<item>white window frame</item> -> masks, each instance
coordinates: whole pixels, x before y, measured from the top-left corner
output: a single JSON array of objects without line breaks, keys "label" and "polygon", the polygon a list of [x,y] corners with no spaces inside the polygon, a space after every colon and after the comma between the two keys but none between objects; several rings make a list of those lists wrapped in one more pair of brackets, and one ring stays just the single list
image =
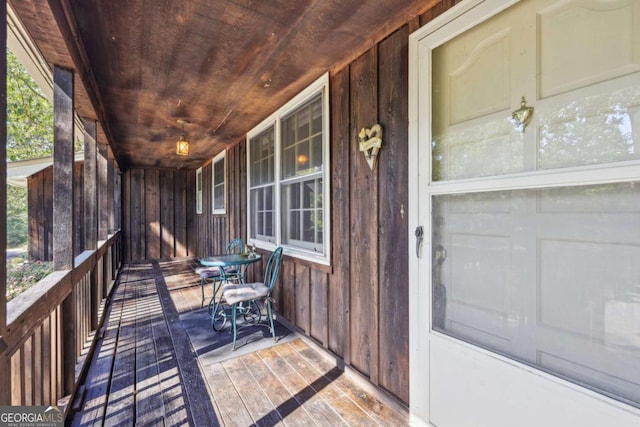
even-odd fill
[{"label": "white window frame", "polygon": [[201,167],[196,170],[195,192],[196,194],[196,214],[202,214],[203,212],[203,175],[202,177],[203,168]]},{"label": "white window frame", "polygon": [[[284,246],[287,255],[325,265],[330,265],[331,230],[330,223],[330,147],[329,84],[329,74],[323,75],[270,116],[247,133],[247,222],[248,228],[247,243],[266,250],[272,250],[279,246]],[[322,194],[323,248],[322,252],[283,243],[282,216],[282,188],[284,181],[281,177],[281,158],[282,154],[281,125],[282,120],[319,94],[322,94],[322,117],[323,159],[321,176],[323,184]],[[251,195],[251,140],[259,135],[273,126],[274,136],[274,215],[275,237],[274,241],[263,240],[249,237],[253,234]]]},{"label": "white window frame", "polygon": [[[227,170],[226,153],[226,149],[225,149],[213,158],[211,167],[212,171],[211,203],[212,214],[217,215],[222,215],[226,214],[227,198]],[[216,186],[222,186],[223,188],[224,199],[222,208],[216,208],[215,203],[215,192]],[[216,182],[215,169],[215,164],[223,160],[224,170],[224,174],[223,179],[221,183]]]}]

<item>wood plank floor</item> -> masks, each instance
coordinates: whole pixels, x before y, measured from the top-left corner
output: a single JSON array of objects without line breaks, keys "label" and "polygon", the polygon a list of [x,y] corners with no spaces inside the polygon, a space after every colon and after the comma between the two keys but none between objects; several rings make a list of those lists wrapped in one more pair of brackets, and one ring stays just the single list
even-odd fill
[{"label": "wood plank floor", "polygon": [[84,393],[75,405],[78,409],[68,421],[73,426],[105,425],[221,426],[397,426],[408,425],[408,415],[395,405],[387,405],[371,392],[360,387],[357,382],[337,368],[332,360],[298,337],[292,341],[204,366],[200,362],[179,319],[179,314],[200,308],[201,294],[198,277],[192,272],[196,263],[191,259],[177,259],[126,265],[121,272],[104,325],[98,333],[99,341],[83,388]]}]

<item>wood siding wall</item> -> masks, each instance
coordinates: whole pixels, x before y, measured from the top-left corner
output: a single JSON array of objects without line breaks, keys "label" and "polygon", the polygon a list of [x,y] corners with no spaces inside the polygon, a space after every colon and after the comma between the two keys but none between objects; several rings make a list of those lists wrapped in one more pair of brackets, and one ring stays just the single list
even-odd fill
[{"label": "wood siding wall", "polygon": [[[28,178],[28,251],[30,260],[41,261],[53,261],[53,170],[50,166]],[[84,224],[81,220],[84,216],[83,162],[75,162],[74,167],[74,216],[79,219],[76,223],[74,230],[74,257],[84,250]]]},{"label": "wood siding wall", "polygon": [[[456,0],[443,0],[422,16],[411,21],[342,69],[332,72],[330,77],[331,143],[331,217],[332,260],[330,268],[285,256],[275,295],[277,311],[301,331],[344,360],[346,364],[407,405],[409,401],[409,361],[408,264],[410,231],[408,227],[408,35],[455,4]],[[227,151],[227,214],[211,215],[211,161],[203,166],[203,213],[195,215],[195,171],[131,170],[123,178],[123,227],[125,234],[125,259],[130,260],[188,255],[201,256],[223,252],[227,242],[234,237],[247,238],[246,207],[246,143],[243,139]],[[380,123],[383,129],[383,142],[376,169],[372,171],[357,146],[359,129]],[[260,277],[260,266],[255,266],[254,274]]]},{"label": "wood siding wall", "polygon": [[195,244],[198,239],[194,233],[195,197],[195,170],[149,169],[131,169],[125,173],[122,179],[122,227],[124,235],[124,258],[126,262],[148,259],[153,259],[190,256],[195,254]]}]

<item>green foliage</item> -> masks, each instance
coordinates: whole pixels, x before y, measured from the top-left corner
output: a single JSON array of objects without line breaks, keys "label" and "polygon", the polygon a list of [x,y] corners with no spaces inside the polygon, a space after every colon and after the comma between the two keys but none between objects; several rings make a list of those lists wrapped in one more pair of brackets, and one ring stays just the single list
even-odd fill
[{"label": "green foliage", "polygon": [[27,244],[28,230],[27,192],[26,188],[7,185],[7,244],[9,248],[21,247]]},{"label": "green foliage", "polygon": [[[53,262],[37,262],[25,263],[13,262],[8,265],[7,274],[7,300],[9,301],[34,284],[41,280],[49,274],[53,272]],[[16,259],[13,261],[21,261]]]},{"label": "green foliage", "polygon": [[7,47],[6,51],[7,57],[7,158],[12,161],[44,157],[52,155],[53,149],[53,107],[51,103],[44,95],[38,86],[12,52]]}]

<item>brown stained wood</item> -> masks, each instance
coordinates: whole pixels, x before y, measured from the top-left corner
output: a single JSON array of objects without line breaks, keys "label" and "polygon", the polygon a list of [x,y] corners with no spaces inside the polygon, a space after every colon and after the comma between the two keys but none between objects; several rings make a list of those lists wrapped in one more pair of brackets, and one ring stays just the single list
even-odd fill
[{"label": "brown stained wood", "polygon": [[98,240],[105,240],[107,237],[109,229],[109,201],[110,195],[108,192],[109,183],[108,182],[109,177],[108,166],[108,150],[105,144],[98,144],[97,164],[98,184]]},{"label": "brown stained wood", "polygon": [[[125,173],[122,178],[122,231],[124,235],[131,236],[132,204],[133,201],[131,197],[131,181],[132,173]],[[132,256],[132,238],[127,238],[122,242],[123,256],[123,260],[130,260]]]},{"label": "brown stained wood", "polygon": [[[260,356],[256,353],[251,353],[241,357],[245,365],[257,382],[259,386],[268,396],[274,408],[273,413],[268,416],[270,420],[275,414],[279,418],[284,419],[287,426],[292,426],[307,427],[314,424],[313,420],[297,399],[291,394],[270,367],[271,365],[271,359],[265,355]],[[268,420],[259,420],[260,421],[266,421],[268,426]],[[271,355],[275,356],[278,354],[272,353]]]},{"label": "brown stained wood", "polygon": [[332,257],[333,271],[330,277],[328,308],[328,317],[329,349],[343,357],[346,363],[350,363],[349,342],[349,290],[350,228],[349,202],[350,198],[350,168],[349,164],[350,150],[350,128],[349,124],[350,116],[349,112],[350,76],[349,67],[332,77],[330,86],[331,116],[331,131],[332,221]]},{"label": "brown stained wood", "polygon": [[22,358],[22,350],[18,349],[18,351],[11,356],[7,356],[10,357],[11,387],[10,385],[11,391],[10,393],[11,397],[10,405],[12,406],[23,405],[23,392],[22,379],[23,375],[22,366],[23,366],[21,362]]},{"label": "brown stained wood", "polygon": [[378,378],[377,371],[378,349],[377,328],[378,276],[377,272],[378,240],[377,230],[378,218],[378,181],[377,172],[370,169],[363,154],[358,151],[357,134],[361,128],[369,128],[378,122],[377,109],[377,51],[373,48],[353,63],[350,70],[351,82],[350,88],[351,104],[351,148],[350,191],[351,209],[350,214],[351,234],[350,278],[351,286],[350,311],[350,362],[356,369],[369,376],[372,382],[376,383]]},{"label": "brown stained wood", "polygon": [[30,336],[25,342],[22,347],[21,356],[21,369],[22,373],[21,377],[22,383],[22,404],[30,406],[34,405],[34,400],[33,396],[34,390],[34,382],[35,380],[33,368],[33,336]]},{"label": "brown stained wood", "polygon": [[164,405],[157,356],[152,328],[152,322],[162,315],[158,312],[159,304],[155,290],[155,282],[152,278],[137,283],[135,299],[143,303],[136,305],[136,322],[135,383],[136,393],[135,402],[136,424],[143,425],[163,425]]},{"label": "brown stained wood", "polygon": [[112,234],[115,230],[114,194],[114,161],[112,157],[112,153],[110,147],[108,150],[107,173],[107,226],[108,234]]},{"label": "brown stained wood", "polygon": [[455,5],[455,4],[460,2],[462,0],[440,0],[439,3],[434,4],[433,6],[420,15],[420,26],[424,25],[434,19],[441,14]]},{"label": "brown stained wood", "polygon": [[74,183],[73,179],[74,161],[73,145],[74,141],[73,116],[74,112],[73,97],[74,81],[72,72],[56,66],[54,70],[54,88],[53,92],[54,118],[53,208],[53,238],[55,243],[53,247],[54,270],[67,270],[73,267],[74,248],[73,235],[75,222],[74,217],[74,196],[73,191]]},{"label": "brown stained wood", "polygon": [[[188,196],[187,189],[189,185],[188,175],[186,171],[182,170],[177,170],[174,174],[174,192],[175,196],[174,198],[175,206],[174,210],[175,226],[174,230],[175,236],[175,256],[179,257],[183,257],[187,255],[187,212],[192,211],[193,207],[187,205],[189,199]],[[195,184],[195,176],[193,181]]]},{"label": "brown stained wood", "polygon": [[322,272],[311,269],[310,274],[310,335],[324,345],[324,347],[328,347],[328,327],[329,319],[327,315],[328,285],[327,274]]},{"label": "brown stained wood", "polygon": [[310,270],[307,266],[292,264],[294,267],[295,299],[295,325],[308,334],[311,334],[310,298]]},{"label": "brown stained wood", "polygon": [[278,293],[280,300],[278,300],[278,310],[284,317],[297,326],[299,326],[296,316],[297,314],[297,306],[296,284],[297,280],[296,273],[296,264],[291,262],[287,263],[282,262],[279,274],[279,276],[282,276],[282,280],[279,284],[280,289]]},{"label": "brown stained wood", "polygon": [[107,406],[105,411],[104,426],[115,426],[131,424],[134,416],[135,400],[134,401],[135,391],[134,384],[136,337],[135,313],[136,309],[135,290],[127,285],[122,297],[122,315],[120,319],[113,370],[109,387]]},{"label": "brown stained wood", "polygon": [[131,214],[132,216],[130,221],[131,227],[130,237],[131,241],[131,256],[130,260],[140,260],[145,259],[146,247],[146,238],[144,218],[145,218],[144,205],[145,196],[144,191],[145,187],[144,182],[144,170],[136,169],[131,172]]},{"label": "brown stained wood", "polygon": [[52,368],[52,357],[51,350],[52,346],[51,319],[50,317],[45,319],[42,326],[42,342],[41,347],[42,351],[41,356],[41,368],[42,382],[41,386],[42,400],[43,403],[47,403],[52,402],[51,398],[52,394],[52,384],[55,380],[52,375],[54,371]]},{"label": "brown stained wood", "polygon": [[220,410],[220,416],[226,421],[225,426],[248,426],[253,424],[253,419],[244,405],[241,397],[234,386],[233,381],[229,377],[223,365],[217,363],[207,367],[205,374],[213,396],[216,403]]},{"label": "brown stained wood", "polygon": [[408,258],[407,253],[409,244],[408,215],[409,206],[408,197],[408,175],[406,166],[408,162],[408,61],[408,27],[405,26],[379,44],[379,80],[386,83],[379,86],[379,109],[380,121],[385,124],[383,148],[379,155],[378,166],[380,176],[385,178],[379,180],[379,299],[378,309],[379,335],[379,363],[380,385],[391,392],[406,404],[409,404],[409,323],[408,319],[409,295]]},{"label": "brown stained wood", "polygon": [[276,348],[271,348],[258,351],[259,356],[264,359],[269,361],[269,365],[274,373],[284,385],[298,403],[302,405],[315,422],[321,425],[333,426],[346,425],[344,421],[334,409],[329,404],[316,394],[316,391],[306,383],[304,379],[294,370],[284,357],[279,354]]},{"label": "brown stained wood", "polygon": [[195,170],[187,170],[185,178],[185,189],[186,195],[184,217],[186,221],[185,224],[185,231],[184,244],[186,249],[185,256],[192,256],[197,255],[195,248],[195,242],[198,238],[195,234],[195,205],[196,201],[195,192]]},{"label": "brown stained wood", "polygon": [[375,396],[363,390],[352,380],[346,375],[334,370],[335,364],[328,361],[328,359],[310,347],[301,340],[294,340],[290,344],[302,357],[308,361],[310,365],[315,367],[321,372],[328,372],[332,374],[326,374],[328,379],[332,380],[332,384],[339,388],[346,396],[362,409],[379,424],[383,426],[395,427],[409,424],[407,413],[400,413],[385,404]]},{"label": "brown stained wood", "polygon": [[144,210],[145,214],[144,218],[144,222],[146,226],[145,235],[146,248],[145,259],[156,259],[160,257],[161,237],[160,219],[159,172],[157,169],[144,169],[144,176],[145,185],[144,189],[145,201]]},{"label": "brown stained wood", "polygon": [[160,217],[161,239],[161,258],[171,257],[175,256],[176,249],[175,222],[175,203],[174,180],[174,174],[172,170],[164,170],[160,172]]},{"label": "brown stained wood", "polygon": [[61,359],[63,392],[66,394],[72,394],[75,386],[75,368],[78,355],[77,350],[77,337],[78,333],[77,326],[78,319],[76,310],[78,299],[75,289],[74,288],[64,300],[61,306],[62,312],[61,333],[61,345],[62,355]]},{"label": "brown stained wood", "polygon": [[273,426],[281,423],[281,418],[273,406],[268,396],[260,387],[260,385],[252,375],[244,362],[239,358],[234,358],[221,363],[226,374],[236,390],[239,390],[239,399],[245,408],[256,425],[268,425]]},{"label": "brown stained wood", "polygon": [[122,296],[127,285],[126,277],[127,273],[125,269],[122,276],[123,280],[119,292],[114,295],[113,302],[107,310],[103,337],[98,343],[94,355],[94,360],[89,369],[85,386],[87,393],[84,400],[83,411],[75,415],[73,425],[90,425],[94,422],[101,424],[104,416],[108,395],[108,389],[110,381],[110,373],[115,355],[118,333],[118,327],[121,319],[123,303]]},{"label": "brown stained wood", "polygon": [[314,366],[306,359],[298,353],[298,349],[291,344],[284,344],[277,346],[277,351],[296,371],[306,382],[310,388],[314,391],[334,409],[347,424],[352,425],[371,425],[375,424],[374,419],[370,418],[366,412],[352,401],[340,388],[333,384],[334,380],[340,376],[341,372],[335,367],[328,371],[323,371]]}]

